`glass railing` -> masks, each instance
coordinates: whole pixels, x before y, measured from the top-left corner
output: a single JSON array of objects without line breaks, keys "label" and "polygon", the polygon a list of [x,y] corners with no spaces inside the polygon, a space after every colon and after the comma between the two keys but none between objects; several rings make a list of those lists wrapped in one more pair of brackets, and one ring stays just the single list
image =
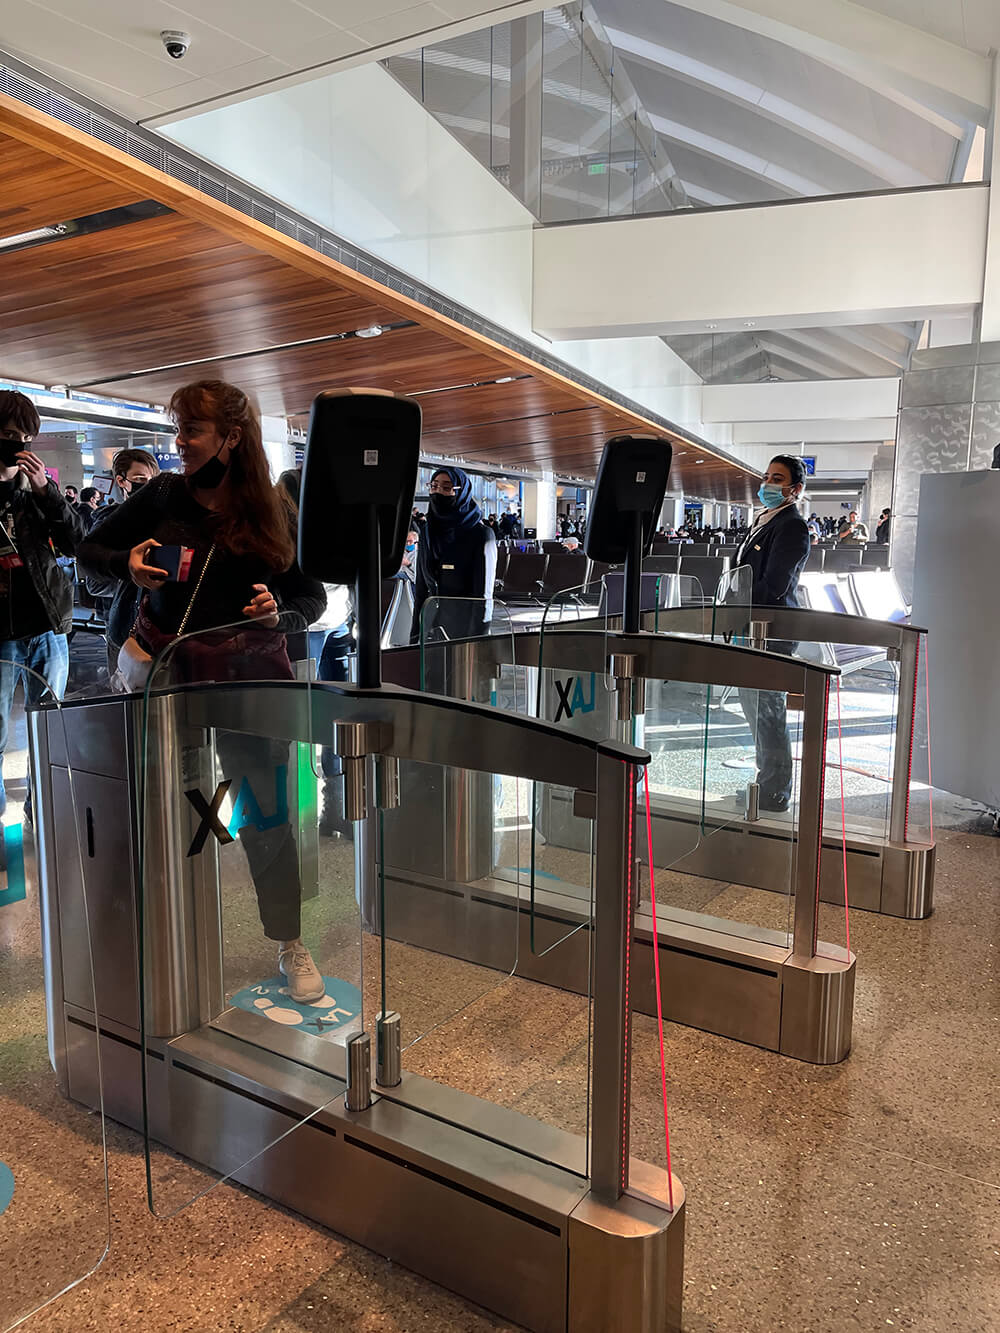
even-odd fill
[{"label": "glass railing", "polygon": [[[97,1015],[119,979],[95,974],[92,948],[95,929],[109,930],[111,923],[94,915],[91,876],[85,869],[117,833],[95,820],[102,779],[75,772],[58,702],[65,685],[65,662],[53,662],[52,688],[43,676],[0,652],[0,689],[6,692],[0,814],[0,1003],[5,1017],[0,1055],[0,1260],[4,1278],[0,1294],[0,1330],[13,1329],[95,1271],[110,1246],[110,1216]],[[26,710],[45,703],[30,723],[46,731],[51,767],[44,782],[33,781]],[[84,1072],[77,1086],[66,1083],[66,1044],[73,1043],[75,1067]],[[53,831],[54,847],[41,847],[36,839],[35,826]],[[67,1005],[74,1008],[74,1022],[67,1022]],[[127,970],[131,961],[123,956],[117,966]]]},{"label": "glass railing", "polygon": [[[659,212],[687,205],[687,196],[661,140],[591,5],[581,3],[545,11],[528,34],[508,22],[386,59],[388,71],[497,178],[520,197],[527,196],[542,223]],[[511,116],[512,95],[526,72],[529,86],[541,89],[535,109],[537,138],[529,147],[530,179],[519,178],[519,158],[510,145],[519,119]]]}]

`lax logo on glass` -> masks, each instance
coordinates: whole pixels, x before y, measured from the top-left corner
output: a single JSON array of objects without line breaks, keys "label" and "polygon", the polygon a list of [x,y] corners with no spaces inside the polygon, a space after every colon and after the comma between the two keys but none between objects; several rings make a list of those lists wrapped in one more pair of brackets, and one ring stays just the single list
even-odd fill
[{"label": "lax logo on glass", "polygon": [[233,783],[233,779],[226,779],[218,785],[210,802],[198,788],[186,790],[184,795],[201,817],[201,821],[187,853],[188,858],[201,853],[210,834],[214,835],[221,846],[231,843],[242,828],[251,825],[260,832],[275,828],[287,823],[289,818],[288,795],[288,765],[280,765],[275,769],[274,814],[269,816],[264,815],[248,778],[244,777],[241,781],[228,824],[223,824],[220,814],[221,807]]}]

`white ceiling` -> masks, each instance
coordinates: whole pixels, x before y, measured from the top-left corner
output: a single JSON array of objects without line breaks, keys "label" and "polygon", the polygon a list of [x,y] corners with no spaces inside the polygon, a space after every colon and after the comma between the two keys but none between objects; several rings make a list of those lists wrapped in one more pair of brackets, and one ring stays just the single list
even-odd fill
[{"label": "white ceiling", "polygon": [[[500,10],[504,18],[544,7],[544,0],[522,0],[504,7],[487,0],[435,0],[419,4],[411,0],[180,0],[2,0],[1,48],[130,119],[148,122],[208,106],[274,80],[329,72],[335,66],[378,58],[390,50],[422,44],[443,28],[456,32],[497,22]],[[193,40],[188,54],[178,62],[167,55],[158,36],[166,28],[189,32]]]},{"label": "white ceiling", "polygon": [[996,0],[852,0],[860,6],[905,23],[960,46],[985,54],[994,49],[1000,49],[1000,3]]}]

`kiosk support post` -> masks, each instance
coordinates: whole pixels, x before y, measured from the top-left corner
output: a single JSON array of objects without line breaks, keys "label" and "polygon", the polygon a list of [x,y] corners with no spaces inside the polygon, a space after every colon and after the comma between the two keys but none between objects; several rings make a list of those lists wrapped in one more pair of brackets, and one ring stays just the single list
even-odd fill
[{"label": "kiosk support post", "polygon": [[623,628],[626,633],[636,633],[640,631],[641,576],[644,541],[644,515],[642,511],[636,511],[632,516],[632,530],[625,562],[624,585]]},{"label": "kiosk support post", "polygon": [[381,666],[381,618],[380,614],[381,560],[378,510],[372,504],[367,512],[366,550],[358,565],[355,583],[357,628],[357,685],[362,688],[380,688],[382,683]]}]

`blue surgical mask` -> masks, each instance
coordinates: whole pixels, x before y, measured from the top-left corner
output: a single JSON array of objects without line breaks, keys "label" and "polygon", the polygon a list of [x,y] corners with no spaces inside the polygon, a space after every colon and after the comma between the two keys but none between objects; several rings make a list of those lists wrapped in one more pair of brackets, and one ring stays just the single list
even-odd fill
[{"label": "blue surgical mask", "polygon": [[407,544],[405,547],[405,551],[408,553],[412,553],[416,548],[415,544]]},{"label": "blue surgical mask", "polygon": [[762,505],[768,509],[776,509],[784,503],[786,498],[781,487],[766,482],[761,484],[758,493],[758,497]]}]

